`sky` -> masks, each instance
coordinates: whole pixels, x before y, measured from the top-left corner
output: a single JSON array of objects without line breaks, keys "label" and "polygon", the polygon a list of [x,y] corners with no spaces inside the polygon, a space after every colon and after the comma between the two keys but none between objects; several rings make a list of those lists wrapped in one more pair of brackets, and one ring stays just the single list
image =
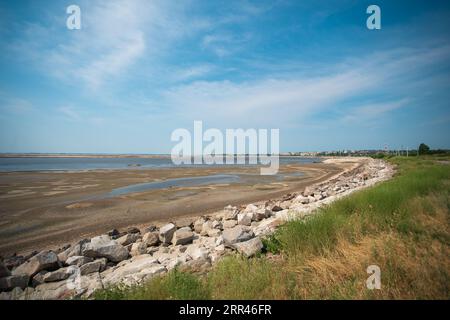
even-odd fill
[{"label": "sky", "polygon": [[[423,142],[434,148],[450,148],[450,1],[366,1],[360,0],[320,1],[208,1],[92,0],[46,1],[0,0],[0,152],[135,153],[169,153],[175,143],[169,139],[176,128],[193,129],[193,121],[202,120],[204,129],[280,129],[280,151],[315,151],[352,149],[415,148]],[[367,6],[377,4],[381,10],[381,30],[369,30],[366,26]],[[81,9],[81,30],[68,30],[66,7],[75,4]]]}]

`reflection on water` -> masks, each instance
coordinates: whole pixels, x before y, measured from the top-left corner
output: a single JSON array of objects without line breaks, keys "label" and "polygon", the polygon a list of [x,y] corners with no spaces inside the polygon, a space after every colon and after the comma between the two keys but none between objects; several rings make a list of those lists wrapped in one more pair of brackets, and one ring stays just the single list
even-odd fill
[{"label": "reflection on water", "polygon": [[175,187],[186,187],[193,186],[208,185],[239,182],[240,178],[238,175],[208,175],[210,176],[205,176],[185,178],[177,178],[154,182],[136,184],[128,186],[115,189],[110,192],[107,196],[112,197],[131,193],[140,192],[157,189],[161,189]]}]

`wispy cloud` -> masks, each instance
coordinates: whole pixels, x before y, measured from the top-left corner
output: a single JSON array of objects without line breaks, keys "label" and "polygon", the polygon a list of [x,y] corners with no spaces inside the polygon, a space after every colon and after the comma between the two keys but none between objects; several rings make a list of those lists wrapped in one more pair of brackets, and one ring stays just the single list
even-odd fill
[{"label": "wispy cloud", "polygon": [[54,22],[47,25],[33,24],[26,23],[23,27],[23,36],[9,46],[14,52],[49,74],[69,82],[82,82],[87,87],[94,90],[105,84],[125,76],[127,72],[139,61],[143,59],[147,60],[147,66],[151,66],[152,59],[162,56],[171,43],[183,35],[188,33],[190,28],[183,26],[184,21],[182,4],[169,3],[165,1],[121,0],[90,2],[84,1],[80,4],[82,17],[82,29],[69,31],[54,18]]},{"label": "wispy cloud", "polygon": [[252,38],[252,34],[248,32],[239,35],[235,35],[223,33],[218,33],[208,34],[203,37],[202,42],[202,46],[203,48],[211,51],[219,57],[224,57],[235,53],[243,49],[248,43]]},{"label": "wispy cloud", "polygon": [[202,81],[176,87],[165,93],[166,101],[188,117],[192,116],[203,117],[207,115],[217,119],[240,122],[250,122],[265,124],[273,122],[273,119],[284,120],[290,119],[293,115],[298,116],[320,111],[325,106],[363,90],[372,85],[371,77],[350,71],[346,73],[311,79],[294,78],[282,79],[262,79],[257,81],[242,83],[235,83],[230,81],[210,82]]},{"label": "wispy cloud", "polygon": [[215,66],[211,64],[202,64],[200,65],[195,65],[190,67],[182,68],[173,68],[172,73],[173,73],[172,80],[175,81],[185,81],[200,78],[213,72],[215,68]]},{"label": "wispy cloud", "polygon": [[[266,126],[275,123],[285,125],[296,124],[312,115],[329,111],[336,114],[340,121],[373,120],[395,110],[406,106],[414,98],[406,94],[409,88],[415,85],[431,86],[417,72],[426,67],[437,66],[450,55],[447,47],[438,47],[425,53],[415,49],[387,52],[382,55],[367,56],[366,59],[355,59],[327,66],[328,74],[323,75],[315,70],[314,75],[294,72],[276,77],[267,76],[257,80],[245,82],[229,81],[197,81],[173,87],[163,93],[163,102],[181,117],[190,118],[206,118],[217,123],[228,123]],[[380,90],[389,94],[389,87],[395,88],[390,99],[377,96]],[[355,107],[349,100],[374,101],[369,104],[360,104]],[[411,71],[411,61],[413,61],[415,70]],[[343,110],[336,110],[337,106],[341,106]]]},{"label": "wispy cloud", "polygon": [[377,103],[363,105],[353,108],[345,115],[339,120],[349,123],[354,123],[356,122],[360,124],[367,121],[379,119],[380,117],[393,111],[405,107],[410,101],[410,99],[406,98],[396,101],[392,101]]},{"label": "wispy cloud", "polygon": [[75,111],[73,107],[67,106],[63,106],[58,108],[58,111],[71,120],[73,120],[77,121],[81,119],[81,116]]},{"label": "wispy cloud", "polygon": [[34,109],[33,104],[29,101],[25,99],[12,96],[5,93],[4,92],[0,92],[0,109],[1,113],[16,114],[26,114],[28,113]]}]

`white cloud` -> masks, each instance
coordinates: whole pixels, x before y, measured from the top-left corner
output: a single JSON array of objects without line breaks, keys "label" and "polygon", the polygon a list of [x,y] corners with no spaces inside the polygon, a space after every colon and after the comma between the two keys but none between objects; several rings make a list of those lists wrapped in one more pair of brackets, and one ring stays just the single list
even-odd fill
[{"label": "white cloud", "polygon": [[183,81],[195,79],[209,74],[215,69],[214,65],[210,64],[203,64],[199,65],[195,65],[190,67],[179,69],[181,68],[176,68],[172,71],[173,77],[172,77],[174,81]]},{"label": "white cloud", "polygon": [[[22,31],[23,36],[10,46],[19,57],[32,62],[45,73],[75,84],[81,83],[86,87],[94,91],[104,85],[126,76],[128,71],[142,59],[147,60],[145,65],[151,73],[152,62],[162,56],[170,45],[176,40],[190,32],[190,28],[183,25],[185,21],[182,4],[163,1],[125,0],[92,1],[80,1],[81,15],[81,30],[68,30],[60,23],[61,19],[54,18],[48,25],[25,24]],[[195,23],[191,28],[196,28]]]},{"label": "white cloud", "polygon": [[392,111],[405,107],[411,100],[407,98],[396,101],[391,101],[382,103],[378,103],[368,104],[356,107],[349,111],[346,115],[341,118],[341,121],[348,122],[356,122],[360,123],[376,119]]},{"label": "white cloud", "polygon": [[[249,127],[278,125],[295,126],[312,115],[328,111],[337,115],[338,120],[351,121],[360,118],[374,120],[396,109],[406,106],[414,97],[414,93],[407,92],[413,85],[430,86],[430,81],[423,83],[423,77],[418,77],[422,70],[433,66],[437,66],[449,56],[449,47],[438,47],[428,50],[405,49],[389,51],[359,59],[354,59],[332,65],[326,65],[327,74],[315,69],[312,74],[304,73],[295,73],[280,75],[276,77],[253,77],[257,80],[245,82],[221,81],[197,81],[173,87],[165,91],[161,103],[171,109],[179,118],[209,121],[214,125],[223,124],[230,124]],[[369,105],[363,105],[350,109],[352,99],[363,101],[374,101]],[[386,103],[386,94],[392,95]],[[284,65],[279,69],[285,69]],[[342,109],[336,110],[337,106]]]},{"label": "white cloud", "polygon": [[305,116],[331,106],[340,100],[358,93],[372,86],[375,80],[373,76],[362,74],[352,71],[344,73],[330,75],[325,77],[305,78],[264,79],[243,83],[236,83],[229,81],[218,81],[214,82],[198,81],[185,85],[179,86],[167,91],[164,95],[167,105],[173,106],[177,112],[185,117],[197,117],[201,119],[207,117],[224,121],[245,123],[252,122],[266,125],[275,122],[287,122],[294,117]]}]

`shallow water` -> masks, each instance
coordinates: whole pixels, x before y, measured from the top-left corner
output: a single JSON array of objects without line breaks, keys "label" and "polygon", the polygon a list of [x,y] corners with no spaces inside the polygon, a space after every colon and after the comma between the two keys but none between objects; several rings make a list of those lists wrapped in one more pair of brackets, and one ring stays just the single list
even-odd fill
[{"label": "shallow water", "polygon": [[226,184],[238,182],[241,178],[237,175],[231,175],[224,174],[220,175],[213,175],[196,177],[182,178],[177,178],[160,181],[130,185],[125,187],[118,188],[111,191],[107,196],[112,197],[131,193],[140,192],[157,189],[161,189],[175,187],[185,187],[206,185],[221,184]]},{"label": "shallow water", "polygon": [[[51,171],[55,170],[68,171],[87,170],[110,169],[142,169],[172,167],[178,167],[172,163],[170,157],[158,158],[141,158],[137,157],[115,158],[96,158],[88,157],[78,158],[44,157],[36,157],[34,158],[0,158],[0,171],[6,172],[19,171]],[[295,163],[311,163],[321,161],[317,158],[281,157],[280,158],[280,164]],[[203,166],[214,167],[214,165],[182,165],[182,167],[199,167]],[[243,166],[241,165],[227,165],[230,166]],[[249,163],[245,165],[251,166]]]},{"label": "shallow water", "polygon": [[292,178],[302,176],[303,172],[293,172],[295,173],[279,174],[271,176],[266,176],[242,174],[221,174],[195,177],[181,178],[177,178],[160,181],[144,183],[130,185],[125,187],[118,188],[103,196],[103,198],[113,197],[132,193],[148,191],[149,190],[162,189],[176,187],[186,187],[210,185],[225,184],[231,184],[245,182],[257,178],[260,180],[267,182],[281,181],[287,178]]}]

